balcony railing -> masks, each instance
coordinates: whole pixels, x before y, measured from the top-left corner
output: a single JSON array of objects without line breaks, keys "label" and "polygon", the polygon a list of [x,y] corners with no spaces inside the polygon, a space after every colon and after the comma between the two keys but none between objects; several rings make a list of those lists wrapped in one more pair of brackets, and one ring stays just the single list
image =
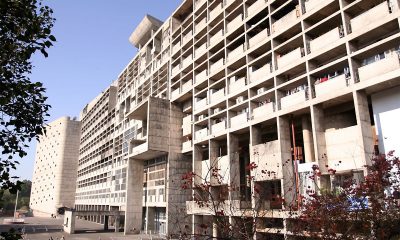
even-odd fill
[{"label": "balcony railing", "polygon": [[196,10],[206,2],[206,0],[199,0],[195,1],[195,10]]},{"label": "balcony railing", "polygon": [[212,167],[209,159],[207,160],[203,160],[201,166],[202,164],[201,175],[202,176],[201,178],[202,182],[210,182],[211,178],[212,171]]},{"label": "balcony railing", "polygon": [[189,116],[188,116],[184,118],[183,119],[182,130],[183,128],[183,136],[184,136],[188,135],[192,133],[192,119],[190,114]]},{"label": "balcony railing", "polygon": [[182,68],[185,68],[191,64],[193,60],[193,55],[191,54],[187,56],[183,61],[182,66],[183,64]]},{"label": "balcony railing", "polygon": [[231,117],[230,121],[230,125],[233,129],[233,127],[237,127],[247,123],[248,121],[248,113],[246,112],[244,113],[242,113],[237,115],[233,117]]},{"label": "balcony railing", "polygon": [[220,59],[214,63],[212,65],[211,63],[210,69],[210,73],[212,74],[216,72],[218,70],[224,66],[224,58],[222,58]]},{"label": "balcony railing", "polygon": [[183,36],[183,44],[187,43],[188,41],[192,39],[193,33],[193,32],[191,29],[188,33]]},{"label": "balcony railing", "polygon": [[307,91],[307,89],[304,89],[297,92],[287,96],[281,98],[281,109],[284,109],[292,106],[298,104],[302,103],[306,101]]},{"label": "balcony railing", "polygon": [[190,139],[189,141],[183,142],[182,147],[182,152],[187,152],[191,151],[192,147],[192,142]]},{"label": "balcony railing", "polygon": [[247,12],[247,17],[251,16],[257,13],[266,6],[266,2],[268,1],[262,0],[258,0],[250,6],[248,7]]},{"label": "balcony railing", "polygon": [[282,163],[279,140],[275,140],[254,146],[251,146],[250,152],[252,153],[250,156],[250,161],[255,163],[258,167],[253,171],[251,171],[251,175],[255,178],[254,181],[263,181],[268,180],[279,179],[283,177]]},{"label": "balcony railing", "polygon": [[366,80],[392,71],[400,68],[400,65],[399,56],[397,52],[393,52],[385,56],[385,58],[370,64],[360,67],[358,70],[359,77],[360,81]]},{"label": "balcony railing", "polygon": [[210,37],[210,45],[211,45],[215,44],[219,42],[223,39],[224,35],[224,33],[222,29],[218,31],[214,34],[214,35]]},{"label": "balcony railing", "polygon": [[263,79],[271,73],[271,65],[272,64],[268,63],[266,64],[260,68],[259,69],[255,69],[255,67],[250,67],[250,75],[249,73],[250,78],[250,82],[255,82],[259,80]]},{"label": "balcony railing", "polygon": [[300,47],[284,55],[278,56],[277,61],[278,68],[282,68],[292,63],[297,61],[301,58],[303,57],[304,53],[303,48],[300,48]]},{"label": "balcony railing", "polygon": [[233,93],[237,91],[242,90],[246,85],[246,78],[244,77],[239,78],[235,77],[231,77],[230,82],[229,89],[229,93]]},{"label": "balcony railing", "polygon": [[181,47],[181,42],[179,41],[178,43],[174,45],[172,49],[172,53],[174,53],[178,51]]},{"label": "balcony railing", "polygon": [[345,74],[343,74],[332,78],[330,78],[326,81],[319,83],[315,85],[315,93],[317,97],[329,94],[336,91],[344,88],[348,86],[347,81]]},{"label": "balcony railing", "polygon": [[172,68],[171,75],[174,76],[178,74],[181,68],[181,64],[180,64],[176,65],[176,66]]},{"label": "balcony railing", "polygon": [[299,6],[295,6],[297,7],[292,11],[281,18],[272,24],[272,32],[274,33],[278,33],[284,31],[296,22],[300,16],[300,10]]},{"label": "balcony railing", "polygon": [[224,98],[225,94],[225,88],[223,88],[213,93],[210,93],[210,101],[211,103],[215,103],[218,102]]},{"label": "balcony railing", "polygon": [[195,25],[195,32],[197,33],[201,31],[205,26],[206,28],[207,23],[207,19],[205,16],[202,20]]},{"label": "balcony railing", "polygon": [[386,17],[390,13],[389,8],[387,1],[385,1],[380,4],[365,12],[350,20],[351,28],[352,32],[356,32],[363,29],[370,24],[377,22],[381,19]]},{"label": "balcony railing", "polygon": [[213,9],[209,12],[209,19],[211,20],[218,16],[222,11],[223,7],[223,4],[221,3],[219,4]]},{"label": "balcony railing", "polygon": [[196,141],[200,141],[204,139],[208,136],[208,128],[204,128],[202,129],[201,129],[195,132],[195,137]]},{"label": "balcony railing", "polygon": [[274,112],[274,102],[271,102],[267,103],[254,109],[253,110],[253,120],[256,120],[261,119],[270,114]]},{"label": "balcony railing", "polygon": [[204,99],[198,100],[199,101],[195,102],[195,107],[194,105],[195,110],[201,109],[202,108],[206,106],[207,106],[207,98],[202,98]]},{"label": "balcony railing", "polygon": [[243,54],[244,50],[244,44],[241,44],[240,46],[233,50],[228,53],[227,58],[227,62],[233,61],[235,59]]},{"label": "balcony railing", "polygon": [[192,79],[189,80],[182,85],[182,93],[183,93],[192,89]]},{"label": "balcony railing", "polygon": [[217,134],[222,132],[226,130],[226,121],[224,121],[226,120],[222,121],[211,126],[211,134]]},{"label": "balcony railing", "polygon": [[218,180],[216,183],[217,184],[230,184],[230,162],[228,156],[225,155],[217,158],[218,171],[219,175]]},{"label": "balcony railing", "polygon": [[269,29],[267,28],[263,30],[251,38],[249,40],[249,48],[251,48],[255,46],[262,41],[266,39],[269,35]]},{"label": "balcony railing", "polygon": [[205,53],[207,50],[207,43],[205,43],[203,44],[196,49],[195,50],[195,57],[198,57]]},{"label": "balcony railing", "polygon": [[195,78],[195,83],[198,84],[202,82],[207,79],[207,74],[208,74],[206,69],[196,75]]},{"label": "balcony railing", "polygon": [[319,5],[323,3],[323,1],[319,0],[309,0],[305,2],[305,6],[306,12],[308,12],[315,8]]},{"label": "balcony railing", "polygon": [[243,14],[240,14],[231,21],[228,23],[227,24],[227,31],[225,32],[231,32],[235,29],[237,28],[242,24],[243,20]]},{"label": "balcony railing", "polygon": [[171,92],[171,98],[173,99],[177,97],[177,95],[178,97],[180,93],[180,89],[178,88],[174,90]]},{"label": "balcony railing", "polygon": [[343,36],[343,32],[342,32],[340,27],[337,27],[318,37],[309,42],[310,50],[312,53],[325,47],[336,42],[338,40]]}]

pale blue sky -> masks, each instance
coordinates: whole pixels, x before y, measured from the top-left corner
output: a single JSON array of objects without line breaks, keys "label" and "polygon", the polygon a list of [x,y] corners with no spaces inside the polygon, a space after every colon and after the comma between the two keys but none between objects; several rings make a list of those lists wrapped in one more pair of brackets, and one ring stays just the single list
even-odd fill
[{"label": "pale blue sky", "polygon": [[[54,120],[62,116],[78,116],[81,109],[111,83],[119,74],[134,56],[137,51],[128,41],[130,35],[146,13],[154,16],[164,21],[177,7],[182,1],[178,0],[148,0],[144,1],[126,0],[48,0],[44,2],[53,8],[56,21],[53,33],[57,39],[57,43],[49,51],[49,57],[45,58],[38,55],[34,57],[33,62],[35,67],[30,80],[43,82],[47,90],[48,102],[52,107],[49,120]],[[36,144],[32,143],[27,157],[22,160],[15,174],[22,179],[31,179],[33,170]]]}]

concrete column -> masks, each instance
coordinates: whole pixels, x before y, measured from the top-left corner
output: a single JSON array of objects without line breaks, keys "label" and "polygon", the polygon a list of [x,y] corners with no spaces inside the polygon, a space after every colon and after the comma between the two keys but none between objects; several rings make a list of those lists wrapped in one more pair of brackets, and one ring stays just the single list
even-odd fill
[{"label": "concrete column", "polygon": [[63,227],[64,231],[70,234],[74,234],[75,232],[75,225],[76,213],[73,211],[65,211],[64,216],[64,222]]},{"label": "concrete column", "polygon": [[121,216],[117,215],[115,217],[115,232],[119,232],[120,228],[120,217]]},{"label": "concrete column", "polygon": [[239,153],[238,154],[239,147],[239,140],[237,136],[233,134],[229,134],[228,137],[228,144],[230,164],[230,184],[231,188],[230,195],[230,200],[239,200],[240,198],[240,174]]},{"label": "concrete column", "polygon": [[[212,185],[217,184],[218,178],[212,177],[213,169],[218,168],[219,152],[219,145],[217,141],[211,140],[209,145],[210,151],[209,158],[210,156],[210,167],[209,171],[210,177],[210,181]],[[225,169],[221,170],[224,171]]]},{"label": "concrete column", "polygon": [[283,182],[282,184],[283,196],[285,200],[286,206],[296,205],[295,199],[296,193],[296,177],[293,168],[294,165],[292,160],[291,147],[290,125],[289,118],[285,116],[282,117],[278,117],[277,121],[278,127],[278,138],[280,145],[280,149],[282,160]]},{"label": "concrete column", "polygon": [[104,230],[107,231],[108,230],[108,226],[109,216],[105,215],[107,216],[104,216]]},{"label": "concrete column", "polygon": [[327,167],[326,167],[328,164],[327,153],[325,135],[324,116],[324,112],[322,106],[323,105],[313,105],[315,106],[311,106],[311,118],[313,133],[314,146],[315,158],[318,163],[321,172],[326,173],[327,173]]},{"label": "concrete column", "polygon": [[314,152],[313,139],[311,123],[309,118],[307,117],[309,116],[303,116],[302,119],[302,126],[303,140],[304,148],[305,162],[314,162],[315,160]]},{"label": "concrete column", "polygon": [[155,228],[155,211],[154,207],[147,207],[147,214],[146,229],[147,233],[152,232],[154,232]]},{"label": "concrete column", "polygon": [[251,136],[250,145],[253,146],[257,145],[261,143],[261,138],[260,129],[254,126],[251,127],[251,133],[250,131]]},{"label": "concrete column", "polygon": [[[354,99],[354,104],[357,122],[358,134],[358,141],[360,145],[360,156],[364,161],[364,165],[371,165],[371,159],[373,155],[373,148],[374,144],[373,137],[373,133],[370,119],[370,115],[369,111],[367,94],[363,91],[358,91],[353,93]],[[358,166],[361,167],[363,166]]]},{"label": "concrete column", "polygon": [[143,180],[143,173],[144,169],[142,160],[128,159],[127,176],[127,189],[125,219],[124,234],[137,234],[140,232],[142,225],[142,212]]}]

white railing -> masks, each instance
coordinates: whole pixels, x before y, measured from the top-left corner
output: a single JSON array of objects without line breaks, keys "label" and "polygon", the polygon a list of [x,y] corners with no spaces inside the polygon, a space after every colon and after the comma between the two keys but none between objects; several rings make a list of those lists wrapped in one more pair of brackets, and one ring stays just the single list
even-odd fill
[{"label": "white railing", "polygon": [[305,102],[306,98],[306,90],[304,89],[305,90],[300,90],[300,91],[284,97],[282,98],[281,99],[281,109],[282,109],[298,104]]},{"label": "white railing", "polygon": [[350,20],[351,28],[352,32],[355,32],[363,29],[368,25],[378,21],[381,19],[386,17],[389,13],[389,7],[386,1],[385,1],[380,4],[365,12]]},{"label": "white railing", "polygon": [[221,182],[219,183],[224,184],[230,184],[230,162],[228,156],[225,155],[217,158],[217,163],[219,176],[218,178]]},{"label": "white railing", "polygon": [[260,68],[258,69],[253,68],[255,67],[250,67],[250,75],[249,73],[250,78],[250,82],[255,82],[259,80],[263,79],[271,73],[271,65],[272,64],[268,63],[266,64]]},{"label": "white railing", "polygon": [[272,25],[272,32],[274,33],[278,33],[288,28],[297,21],[300,16],[300,10],[299,6],[296,6],[296,9],[295,9],[275,22]]},{"label": "white railing", "polygon": [[249,48],[251,48],[253,47],[262,41],[266,39],[269,35],[269,29],[267,28],[263,30],[251,38],[249,40]]},{"label": "white railing", "polygon": [[192,30],[191,30],[185,35],[184,35],[183,39],[183,43],[186,43],[187,42],[192,38],[193,34]]},{"label": "white railing", "polygon": [[226,129],[226,121],[224,121],[226,120],[222,121],[211,126],[211,134],[216,134],[222,132]]},{"label": "white railing", "polygon": [[292,51],[284,55],[278,56],[277,61],[278,68],[281,68],[286,66],[292,63],[298,61],[301,57],[302,59],[302,48],[299,47]]},{"label": "white railing", "polygon": [[196,75],[195,77],[195,81],[196,85],[198,83],[200,83],[207,79],[207,74],[208,76],[207,69],[206,69]]},{"label": "white railing", "polygon": [[203,107],[207,106],[207,98],[202,98],[204,99],[198,100],[195,104],[195,106],[194,106],[196,110],[197,110]]},{"label": "white railing", "polygon": [[244,51],[244,44],[241,44],[240,46],[233,50],[228,53],[227,58],[227,62],[231,61],[238,57],[242,55]]},{"label": "white railing", "polygon": [[225,88],[223,88],[213,93],[210,93],[210,102],[213,103],[217,102],[223,99],[225,95]]},{"label": "white railing", "polygon": [[182,68],[185,68],[191,64],[193,60],[193,55],[191,54],[189,55],[185,58],[184,58],[183,62],[182,66],[183,64]]},{"label": "white railing", "polygon": [[179,41],[178,43],[173,46],[172,51],[174,53],[178,51],[181,47],[181,42]]},{"label": "white railing", "polygon": [[198,57],[205,53],[207,49],[207,44],[206,42],[200,46],[196,49],[195,50],[195,57]]},{"label": "white railing", "polygon": [[179,71],[181,68],[181,64],[179,64],[174,67],[172,69],[171,75],[174,76],[179,73]]},{"label": "white railing", "polygon": [[210,67],[210,71],[211,75],[213,73],[216,73],[214,72],[224,66],[224,58],[222,58],[220,59],[214,63],[213,64],[212,63]]},{"label": "white railing", "polygon": [[189,141],[183,142],[182,145],[182,152],[186,152],[191,151],[192,147],[192,142],[190,139]]},{"label": "white railing", "polygon": [[223,39],[224,33],[222,29],[218,31],[211,37],[210,38],[210,45],[216,44],[217,43]]},{"label": "white railing", "polygon": [[240,14],[231,21],[228,23],[227,24],[227,31],[225,32],[230,32],[237,28],[238,26],[242,24],[243,20],[243,14]]},{"label": "white railing", "polygon": [[223,7],[223,4],[221,3],[219,4],[213,9],[209,12],[209,19],[211,20],[218,16],[222,11]]},{"label": "white railing", "polygon": [[391,53],[385,56],[385,58],[370,64],[360,67],[358,70],[359,77],[360,81],[366,80],[392,71],[400,68],[400,64],[399,57],[398,53],[394,52]]},{"label": "white railing", "polygon": [[189,80],[182,85],[182,92],[185,92],[191,89],[192,87],[192,79]]},{"label": "white railing", "polygon": [[314,52],[318,50],[335,42],[341,38],[340,30],[339,27],[337,27],[320,36],[316,38],[309,42],[311,52]]},{"label": "white railing", "polygon": [[257,13],[266,5],[266,1],[264,0],[257,0],[255,3],[248,7],[247,12],[247,17],[251,16]]},{"label": "white railing", "polygon": [[235,0],[225,0],[225,6],[228,6],[235,2]]},{"label": "white railing", "polygon": [[267,103],[254,109],[253,110],[253,120],[261,119],[262,118],[274,112],[274,102],[269,102],[271,103]]},{"label": "white railing", "polygon": [[207,24],[207,18],[205,17],[201,20],[195,25],[195,32],[197,33],[201,31]]},{"label": "white railing", "polygon": [[171,92],[171,98],[173,99],[177,97],[177,95],[178,97],[180,93],[180,89],[178,88],[174,90]]},{"label": "white railing", "polygon": [[229,89],[229,93],[233,93],[237,91],[242,90],[246,85],[246,78],[244,77],[241,78],[231,77],[230,82]]},{"label": "white railing", "polygon": [[305,6],[306,12],[308,12],[315,8],[319,5],[323,3],[323,1],[319,0],[308,0],[305,2]]},{"label": "white railing", "polygon": [[243,124],[246,124],[248,121],[248,113],[246,112],[244,113],[242,113],[235,116],[230,119],[230,125],[231,127],[235,127],[239,126]]},{"label": "white railing", "polygon": [[208,135],[208,129],[206,128],[204,128],[195,132],[195,139],[198,141],[203,139],[207,137]]},{"label": "white railing", "polygon": [[206,2],[206,0],[197,0],[195,3],[195,10],[196,10]]},{"label": "white railing", "polygon": [[317,97],[320,96],[326,95],[336,91],[344,88],[347,87],[347,82],[345,74],[343,74],[333,78],[329,78],[329,80],[319,83],[315,85],[315,93]]},{"label": "white railing", "polygon": [[185,136],[192,133],[192,119],[190,114],[189,116],[188,116],[184,118],[183,119],[182,130],[183,128],[183,136]]}]

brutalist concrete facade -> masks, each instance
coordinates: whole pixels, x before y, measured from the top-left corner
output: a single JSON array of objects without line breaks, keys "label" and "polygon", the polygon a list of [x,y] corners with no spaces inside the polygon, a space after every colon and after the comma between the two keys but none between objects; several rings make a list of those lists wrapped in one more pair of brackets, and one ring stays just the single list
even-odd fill
[{"label": "brutalist concrete facade", "polygon": [[[195,184],[210,184],[210,195],[203,196],[203,201],[223,200],[224,206],[220,209],[231,209],[225,216],[232,224],[244,218],[257,217],[256,237],[262,239],[270,236],[291,238],[290,219],[286,213],[287,206],[298,203],[299,196],[316,187],[308,178],[313,165],[318,165],[323,173],[318,183],[319,187],[330,189],[337,187],[347,178],[361,179],[374,151],[385,151],[382,146],[384,137],[374,129],[388,130],[375,120],[384,113],[385,93],[390,94],[390,101],[400,98],[391,88],[400,85],[399,43],[400,39],[400,13],[398,0],[326,0],[294,0],[242,0],[193,1],[185,0],[164,24],[147,15],[129,39],[140,50],[108,90],[97,98],[83,111],[81,144],[76,205],[77,210],[116,209],[125,212],[124,227],[126,234],[142,230],[172,234],[204,232],[204,225],[208,226],[208,233],[218,237],[223,231],[214,223],[216,212],[195,202],[196,190],[188,193],[181,189],[181,176],[188,172],[196,173]],[[86,216],[90,220],[101,222],[105,220],[97,216]],[[249,209],[255,210],[262,215],[246,215]],[[329,173],[329,168],[338,171],[334,179]],[[394,115],[398,112],[398,105],[391,104]],[[250,164],[254,164],[258,167],[250,171]]]},{"label": "brutalist concrete facade", "polygon": [[37,143],[34,170],[32,181],[31,197],[30,202],[30,206],[35,216],[45,216],[58,215],[57,209],[64,207],[73,209],[75,201],[75,186],[77,170],[80,133],[80,122],[69,117],[63,117],[48,124],[46,128],[46,134],[40,137],[40,141]]}]

